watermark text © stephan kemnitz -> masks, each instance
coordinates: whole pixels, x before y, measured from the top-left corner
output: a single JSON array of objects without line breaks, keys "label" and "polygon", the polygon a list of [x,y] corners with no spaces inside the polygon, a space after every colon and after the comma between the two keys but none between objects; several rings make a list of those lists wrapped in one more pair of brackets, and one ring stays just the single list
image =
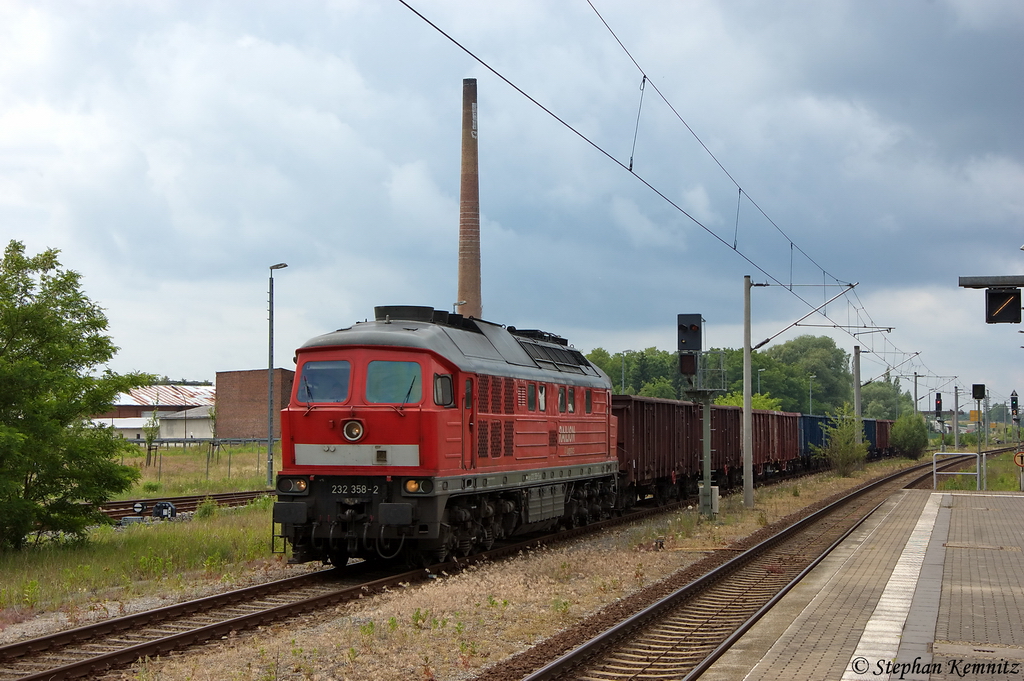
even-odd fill
[{"label": "watermark text \u00a9 stephan kemnitz", "polygon": [[899,662],[891,660],[878,660],[872,665],[866,657],[855,657],[851,662],[851,670],[859,675],[884,676],[894,679],[905,679],[907,675],[944,674],[960,678],[982,675],[995,675],[1018,676],[1024,674],[1024,665],[1019,661],[1012,661],[1001,659],[997,661],[970,661],[962,659],[948,659],[941,662],[922,662],[919,656],[911,662]]}]

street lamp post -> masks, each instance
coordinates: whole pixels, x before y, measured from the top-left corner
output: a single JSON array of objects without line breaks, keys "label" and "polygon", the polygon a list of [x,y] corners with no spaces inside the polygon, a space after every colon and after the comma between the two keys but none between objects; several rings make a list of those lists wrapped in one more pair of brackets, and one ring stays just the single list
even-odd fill
[{"label": "street lamp post", "polygon": [[273,275],[274,271],[287,267],[287,263],[279,263],[269,267],[270,272],[269,279],[269,298],[268,371],[268,392],[267,407],[268,413],[267,462],[267,478],[266,483],[267,487],[272,487],[274,483],[273,478],[273,403],[274,339],[274,282]]},{"label": "street lamp post", "polygon": [[626,358],[628,353],[635,352],[631,350],[623,350],[621,354],[621,379],[620,388],[621,394],[625,394],[625,376]]},{"label": "street lamp post", "polygon": [[813,374],[809,376],[809,415],[813,415],[812,389],[813,379],[817,377]]}]

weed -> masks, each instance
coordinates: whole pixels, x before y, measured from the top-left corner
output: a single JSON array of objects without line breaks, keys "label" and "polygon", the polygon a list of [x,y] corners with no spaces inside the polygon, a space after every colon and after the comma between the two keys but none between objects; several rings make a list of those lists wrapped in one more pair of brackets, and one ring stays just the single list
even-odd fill
[{"label": "weed", "polygon": [[205,519],[214,517],[218,512],[218,504],[212,498],[206,497],[197,507],[194,516],[197,519]]},{"label": "weed", "polygon": [[375,624],[372,620],[364,624],[360,625],[359,629],[361,634],[367,637],[373,636],[375,629]]},{"label": "weed", "polygon": [[800,495],[800,490],[799,485],[794,485],[791,493],[793,497],[799,497]]},{"label": "weed", "polygon": [[388,628],[390,632],[394,632],[398,627],[398,621],[396,617],[393,616],[388,619]]},{"label": "weed", "polygon": [[636,583],[638,588],[642,588],[644,584],[645,580],[645,574],[644,567],[643,563],[637,563],[634,570],[634,580]]},{"label": "weed", "polygon": [[40,595],[40,585],[38,580],[33,579],[25,584],[22,594],[22,603],[27,609],[32,610],[38,604]]},{"label": "weed", "polygon": [[571,606],[571,601],[560,598],[555,598],[552,602],[552,610],[561,615],[567,614]]},{"label": "weed", "polygon": [[417,608],[412,616],[412,622],[415,627],[419,628],[423,628],[424,623],[426,622],[429,616],[429,610],[424,611],[419,608]]},{"label": "weed", "polygon": [[758,515],[757,522],[760,527],[766,527],[769,523],[769,521],[766,512],[763,510],[761,510]]}]

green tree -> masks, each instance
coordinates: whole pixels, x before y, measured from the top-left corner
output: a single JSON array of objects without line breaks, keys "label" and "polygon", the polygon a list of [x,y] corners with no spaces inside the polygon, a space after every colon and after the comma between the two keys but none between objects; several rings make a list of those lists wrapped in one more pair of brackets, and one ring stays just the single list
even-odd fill
[{"label": "green tree", "polygon": [[[852,374],[849,367],[850,355],[836,346],[835,341],[829,337],[804,335],[779,345],[766,349],[763,354],[796,369],[796,373],[800,378],[802,397],[801,412],[807,412],[809,399],[813,395],[813,411],[818,414],[834,412],[847,402],[852,401]],[[772,394],[777,394],[776,388],[772,386]]]},{"label": "green tree", "polygon": [[154,441],[160,437],[160,426],[158,413],[154,404],[154,409],[143,425],[142,429],[145,437],[146,449],[146,467],[150,466],[152,462],[152,455],[154,448]]},{"label": "green tree", "polygon": [[[752,351],[751,360],[751,383],[753,391],[758,392],[758,376],[760,376],[760,392],[780,401],[779,409],[788,412],[807,412],[807,380],[800,368],[790,365],[762,352]],[[728,391],[742,394],[743,384],[743,350],[724,349]]]},{"label": "green tree", "polygon": [[927,447],[929,439],[928,428],[923,415],[909,410],[901,414],[893,425],[890,437],[892,445],[901,455],[911,459],[918,459]]},{"label": "green tree", "polygon": [[824,447],[812,446],[816,454],[829,462],[835,472],[842,477],[847,477],[863,466],[869,450],[863,435],[863,424],[855,417],[853,408],[848,402],[828,414],[828,421],[823,425]]},{"label": "green tree", "polygon": [[[756,393],[752,395],[752,409],[775,411],[781,411],[781,400],[764,394]],[[743,407],[743,395],[742,391],[733,392],[717,397],[713,402],[718,405],[735,406]]]},{"label": "green tree", "polygon": [[905,411],[913,411],[913,400],[908,392],[901,392],[898,378],[893,379],[887,371],[882,380],[876,380],[862,387],[861,392],[862,413],[865,418],[894,420]]},{"label": "green tree", "polygon": [[62,532],[81,537],[89,525],[104,521],[97,508],[114,494],[129,489],[139,472],[116,461],[132,445],[115,435],[112,428],[93,425],[88,417],[108,410],[116,394],[147,383],[151,377],[141,374],[118,375],[108,370],[98,371],[117,351],[106,334],[107,320],[101,309],[81,292],[79,274],[61,267],[53,248],[33,257],[26,257],[23,244],[14,240],[6,247],[0,267],[0,549],[21,548],[31,533]]},{"label": "green tree", "polygon": [[626,385],[624,379],[630,375],[630,371],[627,353],[633,354],[632,351],[628,351],[617,353],[613,356],[604,348],[598,347],[586,355],[587,359],[605,372],[609,377],[613,385],[613,393],[618,394],[631,394]]},{"label": "green tree", "polygon": [[676,390],[669,379],[665,377],[658,377],[643,386],[639,393],[642,396],[670,399],[675,399],[677,395]]},{"label": "green tree", "polygon": [[593,364],[606,373],[614,382],[614,378],[612,374],[613,368],[617,368],[613,359],[608,351],[601,347],[598,347],[586,354],[586,358]]}]

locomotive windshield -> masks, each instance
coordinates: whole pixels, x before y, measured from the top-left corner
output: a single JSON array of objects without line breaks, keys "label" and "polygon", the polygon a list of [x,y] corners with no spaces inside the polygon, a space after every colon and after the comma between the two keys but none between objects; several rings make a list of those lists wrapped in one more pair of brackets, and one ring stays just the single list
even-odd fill
[{"label": "locomotive windshield", "polygon": [[413,404],[421,401],[422,391],[421,367],[415,362],[389,361],[370,361],[367,368],[366,395],[366,402],[373,403]]},{"label": "locomotive windshield", "polygon": [[300,402],[311,403],[316,402],[320,403],[341,402],[347,401],[349,390],[350,362],[342,360],[333,360],[329,361],[313,361],[304,363],[298,383],[297,398]]}]

